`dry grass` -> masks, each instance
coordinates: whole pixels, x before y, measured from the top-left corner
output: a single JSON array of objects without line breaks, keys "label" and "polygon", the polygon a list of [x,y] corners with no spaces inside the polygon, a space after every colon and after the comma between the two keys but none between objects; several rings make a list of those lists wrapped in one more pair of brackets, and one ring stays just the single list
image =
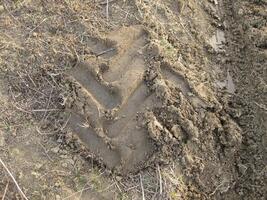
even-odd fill
[{"label": "dry grass", "polygon": [[[28,199],[17,182],[13,175],[10,171],[6,165],[2,160],[0,157],[0,162],[1,164],[7,172],[9,176],[10,176],[12,180],[15,184],[17,188],[21,194],[21,195],[25,200],[29,200]],[[4,193],[2,199],[4,199],[7,191],[8,185],[10,183],[8,183],[4,191]]]}]

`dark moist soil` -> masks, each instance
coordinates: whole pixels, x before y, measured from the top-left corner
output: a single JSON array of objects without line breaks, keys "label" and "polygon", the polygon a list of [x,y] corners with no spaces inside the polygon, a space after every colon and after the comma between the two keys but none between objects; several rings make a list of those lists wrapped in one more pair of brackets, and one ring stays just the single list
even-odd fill
[{"label": "dark moist soil", "polygon": [[267,12],[266,14],[267,5],[266,1],[225,1],[224,5],[225,9],[224,15],[227,25],[226,33],[227,41],[226,50],[227,56],[225,65],[233,75],[237,89],[235,95],[229,100],[227,108],[242,129],[242,134],[243,138],[241,147],[236,161],[236,166],[238,170],[238,176],[235,181],[235,184],[232,191],[223,198],[225,199],[266,199],[267,192],[266,189],[266,166],[267,156],[266,152],[267,140],[266,130],[267,124],[266,125],[267,116],[266,112],[267,92],[266,80],[267,74],[267,48],[266,44],[267,38],[266,26],[267,22]]}]

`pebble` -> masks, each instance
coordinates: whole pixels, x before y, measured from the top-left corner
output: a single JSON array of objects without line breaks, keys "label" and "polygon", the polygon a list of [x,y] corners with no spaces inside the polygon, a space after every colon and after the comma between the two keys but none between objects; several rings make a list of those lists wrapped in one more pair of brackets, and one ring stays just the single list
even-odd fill
[{"label": "pebble", "polygon": [[4,11],[4,6],[2,5],[0,5],[0,12]]},{"label": "pebble", "polygon": [[67,168],[68,166],[68,164],[64,162],[64,163],[61,164],[62,167]]},{"label": "pebble", "polygon": [[33,37],[37,37],[39,35],[35,32],[32,33]]},{"label": "pebble", "polygon": [[58,153],[60,149],[58,146],[53,148],[52,147],[51,152],[56,153]]}]

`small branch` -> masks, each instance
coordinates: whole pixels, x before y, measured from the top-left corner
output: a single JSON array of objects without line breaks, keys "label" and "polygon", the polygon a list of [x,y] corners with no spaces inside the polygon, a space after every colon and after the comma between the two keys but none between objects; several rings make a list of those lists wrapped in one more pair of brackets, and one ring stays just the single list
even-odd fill
[{"label": "small branch", "polygon": [[71,198],[72,197],[81,193],[84,191],[88,190],[92,188],[90,185],[89,187],[83,188],[83,189],[73,193],[73,194],[70,195],[62,199],[62,200],[66,200]]},{"label": "small branch", "polygon": [[162,178],[160,168],[158,164],[157,168],[159,176],[159,183],[160,191],[160,195],[162,195],[162,193],[163,189],[161,188],[163,188],[162,185]]},{"label": "small branch", "polygon": [[25,200],[29,200],[28,199],[21,189],[14,177],[7,167],[4,163],[0,157],[0,162],[8,173],[9,175],[12,179],[18,189],[22,196]]},{"label": "small branch", "polygon": [[143,185],[141,173],[140,176],[140,182],[142,194],[142,200],[145,200],[145,194]]},{"label": "small branch", "polygon": [[47,102],[46,110],[44,114],[40,123],[44,120],[46,120],[44,119],[48,116],[46,116],[48,111],[48,109],[50,105],[51,97],[52,97],[53,89],[52,89],[50,93],[49,98]]},{"label": "small branch", "polygon": [[33,32],[43,23],[48,19],[46,18],[42,20],[39,24],[29,31],[27,41],[31,36],[32,32]]},{"label": "small branch", "polygon": [[23,112],[29,114],[33,114],[31,112],[19,107],[15,104],[13,106],[17,109]]},{"label": "small branch", "polygon": [[121,193],[122,191],[119,185],[118,184],[117,180],[114,179],[115,184],[117,188],[118,188]]},{"label": "small branch", "polygon": [[[106,5],[107,3],[107,1],[103,1],[105,2],[100,2],[99,5]],[[109,4],[114,2],[118,0],[109,0],[108,4],[109,2]]]},{"label": "small branch", "polygon": [[33,109],[35,110],[31,110],[31,112],[42,112],[55,111],[59,111],[63,109]]},{"label": "small branch", "polygon": [[43,144],[38,142],[41,147],[48,158],[52,163],[53,161],[53,159],[49,156],[48,151],[49,150],[45,150],[47,149],[43,146]]},{"label": "small branch", "polygon": [[4,200],[6,195],[7,190],[9,185],[9,182],[8,182],[5,188],[4,193],[2,197],[2,200]]},{"label": "small branch", "polygon": [[107,22],[109,19],[109,0],[106,0],[106,12]]},{"label": "small branch", "polygon": [[80,193],[78,200],[81,200],[83,193],[85,190],[87,184],[88,186],[88,182],[85,184],[84,185],[81,192]]},{"label": "small branch", "polygon": [[254,101],[255,104],[260,108],[266,111],[267,111],[267,109],[265,105],[261,104],[258,103]]},{"label": "small branch", "polygon": [[117,50],[114,48],[110,48],[101,52],[96,55],[97,57],[105,54],[112,51]]}]

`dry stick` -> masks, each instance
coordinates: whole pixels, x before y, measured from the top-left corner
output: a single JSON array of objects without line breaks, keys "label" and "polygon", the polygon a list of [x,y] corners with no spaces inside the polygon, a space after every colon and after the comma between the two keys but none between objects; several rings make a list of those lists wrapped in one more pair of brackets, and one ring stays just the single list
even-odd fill
[{"label": "dry stick", "polygon": [[39,24],[29,31],[27,41],[31,36],[32,32],[38,28],[41,24],[45,22],[48,18],[46,18],[42,20]]},{"label": "dry stick", "polygon": [[162,187],[162,178],[160,168],[158,164],[157,168],[159,176],[159,181],[160,191],[160,195],[161,195],[163,190]]},{"label": "dry stick", "polygon": [[117,188],[118,188],[121,193],[122,191],[119,185],[118,186],[118,182],[114,179],[115,184]]},{"label": "dry stick", "polygon": [[86,190],[83,190],[87,187],[85,186],[88,185],[89,181],[85,184],[84,185],[81,192],[80,193],[78,200],[80,200],[82,196],[84,191]]},{"label": "dry stick", "polygon": [[47,111],[48,113],[47,109],[48,109],[50,104],[51,98],[53,92],[53,88],[50,93],[49,98],[47,102],[46,110],[42,118],[40,123],[44,121],[42,120],[46,120],[44,119],[47,118]]},{"label": "dry stick", "polygon": [[145,196],[143,184],[142,179],[141,173],[140,175],[140,182],[142,194],[142,200],[145,200]]},{"label": "dry stick", "polygon": [[70,195],[62,199],[63,200],[69,199],[70,198],[76,195],[81,193],[82,192],[92,188],[90,185],[89,187],[83,188],[83,189],[73,193],[73,194]]},{"label": "dry stick", "polygon": [[116,48],[110,48],[101,52],[96,55],[97,57],[100,56],[101,56],[109,52],[116,50]]},{"label": "dry stick", "polygon": [[109,19],[109,0],[106,0],[106,12],[107,22]]},{"label": "dry stick", "polygon": [[35,110],[31,110],[31,112],[43,112],[54,111],[58,111],[63,109],[33,109]]},{"label": "dry stick", "polygon": [[15,104],[13,106],[17,109],[23,112],[29,114],[33,114],[31,112],[19,107]]},{"label": "dry stick", "polygon": [[113,8],[114,8],[121,11],[122,12],[131,16],[135,18],[138,22],[143,23],[143,21],[139,20],[137,16],[133,14],[129,13],[122,9],[118,6],[114,5]]},{"label": "dry stick", "polygon": [[46,148],[44,147],[42,143],[38,142],[41,147],[48,158],[52,163],[53,161],[53,159],[49,156],[47,152],[48,152]]},{"label": "dry stick", "polygon": [[266,105],[265,107],[263,104],[260,104],[254,101],[255,104],[260,108],[266,111],[267,111]]},{"label": "dry stick", "polygon": [[[107,1],[103,1],[105,2],[100,2],[99,5],[106,5],[107,3]],[[109,0],[109,3],[113,3],[114,2],[118,0]]]},{"label": "dry stick", "polygon": [[4,200],[6,195],[7,190],[9,185],[9,182],[8,182],[5,188],[4,193],[2,197],[2,200]]},{"label": "dry stick", "polygon": [[0,157],[0,162],[8,173],[9,175],[12,179],[19,191],[25,200],[29,200],[28,199],[21,189],[14,177],[7,167],[4,163]]}]

